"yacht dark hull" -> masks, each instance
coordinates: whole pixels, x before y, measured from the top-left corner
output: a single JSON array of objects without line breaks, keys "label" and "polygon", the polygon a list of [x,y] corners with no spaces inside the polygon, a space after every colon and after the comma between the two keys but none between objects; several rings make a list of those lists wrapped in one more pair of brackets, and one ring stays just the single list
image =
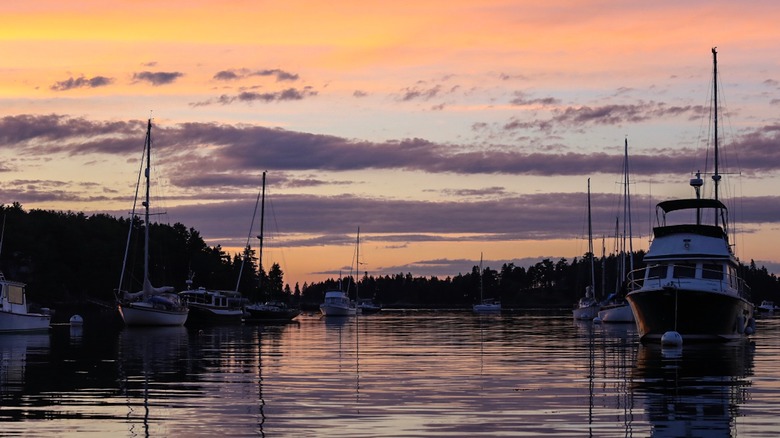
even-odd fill
[{"label": "yacht dark hull", "polygon": [[653,289],[645,291],[639,290],[629,293],[627,297],[635,315],[638,332],[642,341],[660,342],[662,335],[669,331],[677,331],[685,341],[727,341],[744,337],[753,320],[753,305],[745,299],[734,295],[716,292],[680,289]]},{"label": "yacht dark hull", "polygon": [[195,304],[189,303],[189,316],[187,320],[188,325],[230,324],[239,324],[242,322],[243,312],[241,309],[237,308],[214,307],[206,305]]},{"label": "yacht dark hull", "polygon": [[286,321],[290,321],[297,317],[300,313],[300,311],[296,309],[256,309],[247,307],[246,310],[247,315],[246,319],[254,321],[269,321],[273,322]]}]

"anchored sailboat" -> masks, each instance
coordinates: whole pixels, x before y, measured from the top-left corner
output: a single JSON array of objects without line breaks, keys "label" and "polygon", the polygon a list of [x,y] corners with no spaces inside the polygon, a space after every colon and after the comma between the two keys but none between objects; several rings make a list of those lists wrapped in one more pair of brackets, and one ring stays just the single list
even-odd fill
[{"label": "anchored sailboat", "polygon": [[590,259],[590,277],[589,284],[586,288],[586,294],[578,301],[577,305],[573,311],[573,316],[575,320],[593,320],[597,315],[600,308],[599,304],[595,297],[595,272],[593,243],[592,232],[590,179],[588,179],[587,192],[588,224],[588,241],[589,245],[588,252]]},{"label": "anchored sailboat", "polygon": [[[245,306],[246,319],[257,321],[276,321],[280,322],[289,321],[301,314],[299,309],[289,307],[285,302],[277,300],[270,300],[263,302],[251,303]],[[259,262],[260,292],[262,295],[263,257],[264,225],[265,196],[266,180],[266,172],[262,173],[262,187],[259,196],[260,208],[261,206],[259,241]],[[249,235],[253,233],[251,224]],[[236,289],[237,293],[239,284],[237,282]],[[257,204],[254,211],[257,212]],[[251,222],[254,223],[254,215]],[[249,242],[246,243],[248,248]],[[241,275],[238,276],[240,281]]]},{"label": "anchored sailboat", "polygon": [[[120,297],[118,309],[126,325],[163,326],[180,326],[186,322],[189,310],[174,291],[174,288],[169,286],[157,287],[152,286],[149,275],[149,234],[150,230],[149,213],[150,204],[151,142],[151,119],[149,119],[147,129],[145,144],[146,165],[144,174],[146,186],[145,197],[143,204],[145,212],[144,217],[144,266],[142,291],[131,293],[122,290],[125,268],[127,261],[127,249],[120,279],[118,291]],[[130,219],[130,230],[128,234],[128,248],[130,243],[130,234],[133,230],[135,203]]]}]

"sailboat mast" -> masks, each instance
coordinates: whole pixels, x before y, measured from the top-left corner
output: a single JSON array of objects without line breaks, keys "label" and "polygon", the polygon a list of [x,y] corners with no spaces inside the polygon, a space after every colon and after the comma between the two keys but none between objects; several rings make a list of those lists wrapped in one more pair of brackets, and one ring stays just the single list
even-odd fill
[{"label": "sailboat mast", "polygon": [[264,273],[263,272],[263,266],[262,257],[263,251],[264,229],[264,201],[265,197],[266,177],[266,170],[262,174],[261,206],[260,228],[260,232],[258,236],[259,244],[259,285],[260,293],[262,293],[262,288],[263,284],[262,282]]},{"label": "sailboat mast", "polygon": [[[626,247],[625,242],[628,241],[628,251],[629,263],[628,272],[632,273],[634,269],[633,262],[633,246],[632,242],[633,238],[632,233],[630,195],[629,160],[628,159],[628,146],[627,139],[626,137],[624,147],[624,219],[623,223],[624,227],[623,233],[624,251]],[[621,281],[625,280],[621,277]]]},{"label": "sailboat mast", "polygon": [[360,261],[359,257],[360,237],[360,226],[357,230],[356,249],[356,273],[355,280],[356,298],[356,302],[359,302],[359,292],[358,281],[360,273]]},{"label": "sailboat mast", "polygon": [[[719,184],[721,177],[719,173],[719,149],[718,126],[718,95],[717,91],[718,87],[717,80],[717,47],[712,47],[713,63],[713,116],[714,138],[714,173],[712,177],[714,184],[714,196],[715,200],[719,200]],[[715,225],[719,226],[719,216],[720,212],[716,212],[715,219]]]},{"label": "sailboat mast", "polygon": [[149,222],[150,194],[150,177],[151,161],[150,157],[151,151],[151,119],[148,119],[148,122],[146,138],[146,157],[145,180],[146,185],[145,192],[145,199],[143,203],[145,208],[144,223],[145,232],[144,255],[144,290],[147,290],[145,285],[149,277],[149,242],[150,226]]},{"label": "sailboat mast", "polygon": [[588,217],[589,249],[588,249],[590,256],[590,284],[591,288],[594,292],[595,297],[595,269],[594,254],[592,234],[591,206],[590,187],[590,178],[588,178],[588,197],[587,201],[588,209]]},{"label": "sailboat mast", "polygon": [[482,303],[484,299],[483,296],[483,254],[481,251],[480,258],[479,272],[480,276],[480,303]]}]

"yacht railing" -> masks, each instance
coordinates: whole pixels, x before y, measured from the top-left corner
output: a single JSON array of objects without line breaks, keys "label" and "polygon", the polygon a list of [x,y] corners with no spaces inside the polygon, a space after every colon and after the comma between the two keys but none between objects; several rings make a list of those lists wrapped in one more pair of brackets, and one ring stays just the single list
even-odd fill
[{"label": "yacht railing", "polygon": [[[669,288],[681,289],[686,287],[699,285],[699,289],[702,284],[712,285],[716,285],[716,291],[724,293],[731,293],[736,292],[738,296],[749,301],[751,300],[751,290],[749,286],[741,277],[729,274],[723,274],[721,271],[702,269],[702,274],[709,272],[723,275],[723,278],[682,277],[670,277],[667,269],[667,275],[661,276],[645,277],[646,268],[641,268],[630,272],[627,277],[629,278],[628,287],[629,292],[644,288],[658,289]],[[672,273],[674,270],[674,263],[670,265]]]}]

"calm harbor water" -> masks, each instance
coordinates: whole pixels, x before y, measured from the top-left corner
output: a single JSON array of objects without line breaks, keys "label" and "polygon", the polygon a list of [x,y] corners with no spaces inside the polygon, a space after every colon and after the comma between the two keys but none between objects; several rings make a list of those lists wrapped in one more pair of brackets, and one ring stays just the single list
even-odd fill
[{"label": "calm harbor water", "polygon": [[639,344],[633,325],[597,325],[573,322],[570,312],[530,312],[480,316],[465,312],[405,311],[333,320],[305,314],[289,325],[104,330],[88,324],[82,328],[55,326],[48,334],[0,335],[0,435],[51,436],[292,436],[296,437],[457,436],[735,436],[743,437],[774,436],[780,427],[780,317],[759,319],[757,334],[748,342],[726,345],[685,345],[681,351]]}]

